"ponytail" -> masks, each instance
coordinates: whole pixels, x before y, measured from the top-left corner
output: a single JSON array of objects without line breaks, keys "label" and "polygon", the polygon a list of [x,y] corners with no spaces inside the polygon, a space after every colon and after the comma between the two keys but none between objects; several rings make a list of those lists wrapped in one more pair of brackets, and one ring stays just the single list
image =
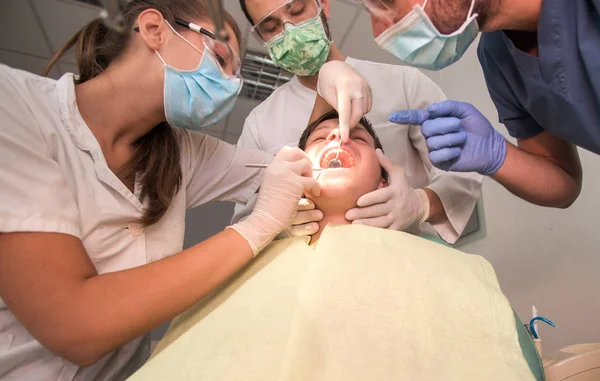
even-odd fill
[{"label": "ponytail", "polygon": [[124,51],[131,33],[119,33],[109,28],[99,19],[95,19],[85,26],[72,37],[68,40],[66,44],[57,51],[41,74],[46,76],[56,64],[66,53],[74,48],[79,76],[78,83],[83,83],[93,78],[103,72],[114,59]]},{"label": "ponytail", "polygon": [[[46,76],[67,52],[74,49],[79,73],[77,83],[81,84],[101,74],[117,58],[127,49],[134,26],[140,13],[147,9],[155,9],[161,12],[170,24],[176,27],[175,18],[181,18],[193,20],[205,20],[209,18],[209,10],[207,0],[130,0],[122,8],[126,28],[124,33],[120,33],[107,27],[100,19],[93,20],[68,40],[66,44],[56,52],[44,70],[42,75]],[[183,177],[180,161],[180,150],[174,129],[168,123],[162,122],[136,142],[136,151],[133,158],[123,167],[128,180],[135,179],[136,174],[140,174],[141,186],[141,201],[149,201],[140,222],[147,226],[152,225],[161,219],[168,209],[174,197],[181,187]],[[232,16],[225,11],[225,21],[233,29],[238,41],[241,41],[241,33]]]}]

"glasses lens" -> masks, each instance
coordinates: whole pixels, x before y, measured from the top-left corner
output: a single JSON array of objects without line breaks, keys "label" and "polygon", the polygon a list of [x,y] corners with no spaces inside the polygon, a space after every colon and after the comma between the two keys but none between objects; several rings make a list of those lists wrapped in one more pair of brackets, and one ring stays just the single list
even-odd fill
[{"label": "glasses lens", "polygon": [[284,32],[284,22],[288,22],[296,25],[310,19],[317,17],[320,11],[320,7],[316,0],[289,0],[273,10],[261,19],[257,24],[253,26],[252,31],[256,38],[264,42],[268,42]]},{"label": "glasses lens", "polygon": [[238,53],[228,44],[205,36],[204,41],[206,46],[221,68],[224,74],[234,77],[239,76],[241,68],[241,61]]}]

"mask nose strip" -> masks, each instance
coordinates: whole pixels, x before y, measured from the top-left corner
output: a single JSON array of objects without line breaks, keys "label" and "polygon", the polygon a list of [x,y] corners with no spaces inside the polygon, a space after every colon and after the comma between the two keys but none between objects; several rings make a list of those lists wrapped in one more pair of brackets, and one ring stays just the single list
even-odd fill
[{"label": "mask nose strip", "polygon": [[295,25],[292,21],[286,20],[284,20],[283,23],[283,31],[286,32],[287,32],[287,30],[292,28],[296,26]]}]

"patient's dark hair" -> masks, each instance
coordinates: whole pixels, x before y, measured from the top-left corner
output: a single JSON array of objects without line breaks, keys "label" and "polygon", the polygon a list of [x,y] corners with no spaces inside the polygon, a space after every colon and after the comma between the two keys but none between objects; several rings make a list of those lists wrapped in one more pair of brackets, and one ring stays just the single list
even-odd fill
[{"label": "patient's dark hair", "polygon": [[[306,148],[307,142],[309,137],[316,128],[320,124],[325,121],[333,119],[340,119],[337,110],[332,110],[320,116],[319,118],[312,122],[307,126],[299,140],[298,147],[304,151]],[[359,122],[360,125],[364,127],[366,131],[370,134],[374,141],[375,149],[380,148],[383,152],[383,148],[380,140],[372,126],[370,122],[364,117],[362,117]],[[381,168],[382,173],[382,177],[387,183],[388,179],[388,175],[384,168]]]}]

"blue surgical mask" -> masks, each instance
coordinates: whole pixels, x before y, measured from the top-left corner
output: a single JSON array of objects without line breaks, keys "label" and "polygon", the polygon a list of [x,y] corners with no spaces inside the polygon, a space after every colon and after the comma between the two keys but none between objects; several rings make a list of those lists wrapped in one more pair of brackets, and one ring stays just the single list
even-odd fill
[{"label": "blue surgical mask", "polygon": [[376,42],[384,49],[408,65],[429,70],[440,70],[452,64],[462,57],[464,53],[477,36],[478,30],[476,19],[478,15],[472,13],[475,0],[473,0],[466,20],[456,32],[446,35],[441,34],[433,24],[431,20],[424,10],[427,1],[422,5],[415,5],[411,11],[397,23],[376,38]]},{"label": "blue surgical mask", "polygon": [[156,53],[162,62],[165,68],[164,99],[165,114],[167,121],[171,126],[194,130],[199,130],[217,123],[231,112],[242,86],[241,79],[234,77],[230,77],[223,72],[218,63],[206,46],[203,52],[197,48],[173,29],[171,29],[181,38],[201,53],[202,57],[198,67],[193,70],[178,70],[168,65],[157,51]]}]

